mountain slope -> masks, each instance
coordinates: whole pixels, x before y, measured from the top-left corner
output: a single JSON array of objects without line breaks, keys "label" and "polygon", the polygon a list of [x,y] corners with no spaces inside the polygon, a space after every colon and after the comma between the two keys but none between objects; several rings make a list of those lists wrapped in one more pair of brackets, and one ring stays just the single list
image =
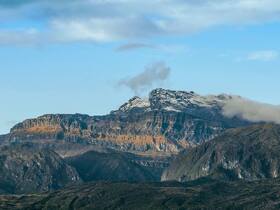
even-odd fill
[{"label": "mountain slope", "polygon": [[184,184],[172,183],[156,183],[152,184],[134,183],[93,183],[67,188],[50,194],[46,194],[16,197],[12,196],[0,196],[0,208],[4,210],[15,209],[71,209],[154,209],[224,209],[267,209],[271,210],[275,209],[279,209],[280,197],[279,193],[280,187],[280,183],[279,179],[264,180],[259,182],[243,182],[245,181],[232,182],[212,181],[208,179]]},{"label": "mountain slope", "polygon": [[68,165],[61,157],[51,150],[45,149],[40,149],[35,147],[31,144],[26,144],[22,145],[15,145],[5,146],[0,148],[0,193],[29,193],[46,191],[53,190],[63,187],[68,184],[80,183],[81,179],[75,169]]},{"label": "mountain slope", "polygon": [[135,181],[139,182],[150,181],[159,181],[163,170],[168,166],[170,157],[145,157],[123,152],[119,152],[111,150],[95,151],[89,151],[82,154],[62,159],[59,155],[43,145],[27,143],[23,144],[14,144],[0,147],[0,194],[12,194],[33,193],[46,191],[50,191],[61,188],[71,184],[78,184],[82,182],[99,181]]},{"label": "mountain slope", "polygon": [[237,117],[231,118],[223,116],[222,109],[225,102],[231,99],[231,96],[226,95],[212,96],[201,96],[192,92],[175,91],[160,89],[155,89],[150,94],[148,99],[141,99],[136,96],[120,107],[120,109],[104,116],[92,116],[78,114],[72,115],[45,115],[35,119],[30,119],[18,124],[11,129],[11,133],[4,139],[9,142],[18,142],[36,140],[50,140],[80,143],[84,143],[126,151],[147,152],[151,151],[155,152],[176,153],[188,147],[202,143],[211,139],[223,132],[227,129],[250,124],[249,122]]},{"label": "mountain slope", "polygon": [[132,181],[159,181],[162,172],[168,165],[168,160],[164,159],[144,157],[137,156],[132,154],[124,153],[114,151],[102,152],[90,151],[81,155],[72,157],[66,159],[69,165],[73,166],[77,171],[83,180],[87,182],[92,181]]},{"label": "mountain slope", "polygon": [[279,176],[280,172],[280,125],[272,124],[263,124],[248,127],[233,129],[226,132],[222,135],[214,139],[195,148],[189,150],[185,153],[180,155],[163,174],[162,180],[170,180],[187,181],[210,175],[215,177],[229,179],[237,179],[254,180],[266,178],[275,178]]}]

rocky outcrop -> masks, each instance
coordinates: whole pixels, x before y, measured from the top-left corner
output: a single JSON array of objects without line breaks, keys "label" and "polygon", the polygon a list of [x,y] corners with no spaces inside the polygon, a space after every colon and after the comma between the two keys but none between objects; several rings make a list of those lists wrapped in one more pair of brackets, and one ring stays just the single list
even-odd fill
[{"label": "rocky outcrop", "polygon": [[5,146],[0,148],[0,193],[16,194],[40,192],[58,189],[66,185],[71,184],[80,183],[81,179],[75,169],[67,164],[59,155],[52,151],[47,149],[40,149],[31,144],[24,144],[22,145],[15,145]]},{"label": "rocky outcrop", "polygon": [[258,125],[230,130],[209,142],[203,144],[195,148],[191,149],[180,155],[177,158],[163,174],[162,177],[162,181],[172,180],[183,181],[187,181],[196,179],[207,176],[211,176],[220,179],[234,179],[255,180],[269,178],[276,178],[280,176],[280,125],[272,124],[261,124],[263,125]]},{"label": "rocky outcrop", "polygon": [[20,141],[45,139],[62,140],[70,142],[84,142],[125,151],[159,151],[171,153],[176,153],[183,149],[196,145],[209,140],[215,137],[227,129],[249,124],[250,123],[239,118],[231,118],[225,117],[222,113],[222,107],[225,101],[230,99],[231,96],[223,95],[206,97],[197,95],[193,92],[173,91],[161,89],[155,89],[150,94],[149,99],[142,99],[138,97],[133,98],[119,108],[120,109],[105,116],[92,116],[78,114],[70,115],[45,115],[35,119],[27,120],[13,127],[9,136],[9,141],[16,142]]}]

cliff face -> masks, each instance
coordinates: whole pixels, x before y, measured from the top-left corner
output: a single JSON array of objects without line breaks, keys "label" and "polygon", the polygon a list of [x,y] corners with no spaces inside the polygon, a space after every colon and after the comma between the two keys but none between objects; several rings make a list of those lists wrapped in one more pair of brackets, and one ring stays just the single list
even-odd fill
[{"label": "cliff face", "polygon": [[192,180],[207,176],[225,179],[236,179],[255,180],[267,178],[275,178],[279,177],[280,171],[280,156],[279,152],[280,146],[280,126],[273,124],[266,124],[262,125],[257,125],[229,130],[222,135],[212,140],[188,151],[184,154],[179,155],[173,163],[171,163],[169,168],[163,173],[162,178],[163,181],[169,180],[186,181]]},{"label": "cliff face", "polygon": [[0,152],[0,193],[29,193],[53,190],[63,187],[68,184],[80,183],[81,179],[75,169],[70,166],[56,153],[50,150],[37,148],[30,144],[25,144],[23,145],[13,145],[1,147]]},{"label": "cliff face", "polygon": [[231,97],[225,95],[206,97],[200,96],[192,92],[185,92],[156,89],[150,93],[149,99],[141,99],[136,96],[120,107],[120,109],[105,116],[92,116],[78,114],[72,115],[45,115],[35,119],[27,120],[13,127],[9,136],[9,141],[14,141],[46,139],[64,140],[69,142],[84,142],[94,144],[126,151],[161,151],[175,153],[185,148],[210,140],[227,129],[249,124],[244,120],[236,118],[228,118],[222,115],[222,109],[223,101],[227,100]]}]

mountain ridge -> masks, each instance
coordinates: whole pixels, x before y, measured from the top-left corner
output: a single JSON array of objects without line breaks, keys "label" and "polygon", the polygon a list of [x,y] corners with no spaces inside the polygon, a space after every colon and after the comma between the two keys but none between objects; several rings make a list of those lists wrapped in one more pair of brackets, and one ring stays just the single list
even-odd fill
[{"label": "mountain ridge", "polygon": [[254,180],[279,177],[280,171],[280,157],[279,153],[280,147],[280,125],[271,123],[267,124],[262,124],[232,129],[227,131],[223,134],[195,148],[190,149],[183,154],[179,155],[165,172],[163,173],[162,178],[163,181],[169,180],[186,181],[194,180],[202,177],[209,176],[230,180],[242,179],[250,181]]},{"label": "mountain ridge", "polygon": [[0,193],[16,194],[40,192],[55,190],[70,184],[77,184],[82,182],[82,181],[76,170],[65,162],[59,155],[51,150],[44,148],[40,148],[35,145],[28,143],[23,144],[12,144],[8,146],[0,147]]},{"label": "mountain ridge", "polygon": [[57,141],[62,140],[69,142],[81,142],[98,145],[124,151],[145,152],[150,151],[170,153],[177,153],[184,149],[212,139],[227,129],[252,124],[248,121],[237,117],[230,118],[223,115],[222,107],[226,100],[230,100],[232,96],[228,95],[208,96],[201,96],[193,92],[175,91],[160,89],[154,89],[149,95],[149,99],[142,99],[138,97],[133,98],[116,110],[107,115],[101,116],[92,116],[80,114],[53,114],[44,115],[34,119],[26,120],[14,126],[5,140],[12,142],[36,139],[52,139]]}]

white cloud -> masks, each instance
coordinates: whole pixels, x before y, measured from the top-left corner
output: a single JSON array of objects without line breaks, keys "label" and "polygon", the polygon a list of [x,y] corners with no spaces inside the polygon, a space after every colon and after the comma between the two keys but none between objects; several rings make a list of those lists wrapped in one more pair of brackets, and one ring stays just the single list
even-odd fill
[{"label": "white cloud", "polygon": [[[268,21],[280,20],[280,0],[181,0],[144,0],[140,1],[132,0],[74,0],[70,1],[62,0],[44,0],[38,1],[32,0],[18,1],[0,1],[0,21],[11,22],[23,21],[27,20],[33,22],[40,21],[45,24],[36,29],[41,32],[38,35],[40,41],[66,42],[79,41],[90,41],[99,42],[120,40],[131,41],[154,36],[184,35],[206,29],[210,27],[224,25],[241,25],[253,23],[262,23]],[[33,41],[21,31],[28,42]],[[10,28],[9,32],[13,35],[14,31]],[[14,35],[7,42],[12,42]],[[1,43],[4,43],[6,39],[2,39]],[[14,38],[16,43],[19,38]]]},{"label": "white cloud", "polygon": [[247,59],[250,60],[265,61],[269,61],[277,59],[279,56],[279,55],[278,51],[272,50],[266,50],[264,51],[258,51],[252,52],[247,55]]},{"label": "white cloud", "polygon": [[242,98],[237,96],[234,96],[234,97],[226,102],[223,108],[223,114],[228,117],[232,117],[237,116],[252,122],[273,122],[279,124],[280,124],[280,106],[272,105],[253,101],[249,99]]}]

